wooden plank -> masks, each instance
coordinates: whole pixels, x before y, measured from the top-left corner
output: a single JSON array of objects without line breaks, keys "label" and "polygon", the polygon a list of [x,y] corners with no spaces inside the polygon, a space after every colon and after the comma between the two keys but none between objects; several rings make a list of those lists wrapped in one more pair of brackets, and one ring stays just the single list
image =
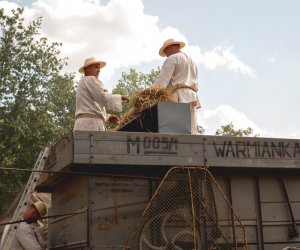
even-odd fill
[{"label": "wooden plank", "polygon": [[250,243],[254,244],[252,243],[257,243],[257,227],[255,223],[257,222],[255,221],[253,221],[253,225],[252,226],[248,226],[244,225],[245,224],[242,221],[245,231],[248,245]]},{"label": "wooden plank", "polygon": [[204,143],[207,154],[207,161],[209,166],[238,167],[249,167],[253,168],[257,167],[270,168],[300,168],[300,140],[266,138],[248,137],[234,137],[212,136],[205,136]]},{"label": "wooden plank", "polygon": [[89,231],[90,243],[97,246],[109,246],[114,245],[110,248],[104,247],[99,247],[95,249],[119,249],[113,246],[120,246],[126,242],[136,226],[140,217],[148,203],[151,197],[150,188],[151,184],[149,180],[143,180],[126,178],[89,177],[89,208],[91,212],[89,215]]},{"label": "wooden plank", "polygon": [[299,160],[295,161],[296,160],[282,159],[283,160],[277,159],[238,159],[218,158],[208,157],[207,160],[207,165],[211,167],[220,167],[241,168],[253,168],[255,171],[255,168],[261,168],[280,169],[278,168],[285,169],[300,169],[300,162]]},{"label": "wooden plank", "polygon": [[47,169],[54,171],[61,171],[68,165],[75,163],[89,164],[91,161],[95,164],[119,164],[124,165],[128,164],[141,165],[172,165],[203,166],[206,159],[208,167],[215,167],[254,168],[300,168],[300,140],[266,138],[246,137],[228,137],[218,136],[196,135],[169,134],[132,132],[74,131],[74,139],[72,131],[68,134],[52,147],[52,154]]},{"label": "wooden plank", "polygon": [[[289,239],[288,236],[288,226],[286,225],[278,225],[275,223],[271,226],[263,226],[264,244],[273,243],[286,242],[285,247],[287,246],[291,246],[293,241],[298,241],[299,243],[299,238]],[[274,244],[273,248],[267,248],[269,249],[280,249],[282,248],[277,248],[278,246],[276,243],[276,248]]]},{"label": "wooden plank", "polygon": [[257,216],[255,195],[254,192],[254,184],[252,176],[242,175],[231,175],[230,178],[231,191],[232,201],[232,207],[233,205],[235,211],[238,215],[240,219],[245,220],[256,220]]},{"label": "wooden plank", "polygon": [[50,249],[74,249],[77,245],[77,249],[83,249],[83,246],[88,246],[88,240],[89,242],[88,233],[88,216],[86,212],[81,214],[77,214],[73,216],[65,217],[55,222],[49,223],[49,243]]},{"label": "wooden plank", "polygon": [[293,159],[300,160],[300,140],[266,138],[248,137],[236,137],[214,136],[189,135],[173,134],[147,133],[125,132],[97,132],[75,131],[74,136],[75,140],[96,141],[127,141],[129,140],[134,141],[138,140],[141,142],[152,140],[156,137],[160,139],[166,137],[168,140],[171,136],[176,139],[179,144],[201,144],[205,143],[208,155],[215,157],[225,158],[258,159]]},{"label": "wooden plank", "polygon": [[51,156],[55,157],[54,158],[54,161],[49,163],[49,164],[46,169],[46,170],[57,171],[66,166],[72,163],[73,159],[73,140],[72,131],[64,136],[59,140],[57,144],[52,147],[51,148]]},{"label": "wooden plank", "polygon": [[[111,155],[116,154],[124,154],[124,149],[127,148],[139,147],[142,151],[146,148],[170,148],[175,141],[177,145],[191,145],[188,147],[182,147],[179,155],[186,156],[184,150],[193,152],[194,155],[207,160],[207,164],[211,167],[240,167],[263,168],[300,168],[300,140],[249,137],[233,137],[213,136],[191,135],[171,134],[149,133],[125,132],[92,132],[78,131],[75,135],[75,153],[90,153],[93,149],[93,153],[106,154]],[[193,150],[198,147],[200,150]],[[118,144],[113,144],[113,142],[118,142]],[[121,143],[127,143],[126,146]]]},{"label": "wooden plank", "polygon": [[[299,239],[293,240],[287,240],[286,238],[285,243],[278,243],[278,241],[271,243],[273,244],[268,244],[267,241],[264,245],[264,250],[274,250],[278,249],[279,250],[290,249],[290,250],[299,248]],[[254,250],[254,249],[249,248],[249,250]],[[256,250],[260,249],[259,248],[255,248],[255,250]],[[287,247],[288,245],[288,249]]]},{"label": "wooden plank", "polygon": [[100,132],[88,134],[84,132],[77,135],[74,141],[74,163],[80,163],[87,164],[91,163],[98,164],[112,164],[155,165],[184,165],[188,164],[194,166],[197,164],[203,165],[203,151],[202,138],[188,135],[142,133],[120,132]]},{"label": "wooden plank", "polygon": [[[283,189],[280,182],[276,176],[259,176],[260,197],[260,199],[261,203],[281,203],[285,202],[285,199]],[[298,179],[299,181],[299,177],[298,175]]]},{"label": "wooden plank", "polygon": [[[286,176],[282,177],[283,180],[286,187],[287,193],[288,193],[288,197],[291,203],[295,202],[299,202],[300,204],[300,194],[299,189],[300,191],[300,186],[299,175],[294,175],[292,176]],[[300,210],[299,213],[299,217],[296,218],[300,220]]]},{"label": "wooden plank", "polygon": [[[65,168],[73,162],[73,137],[72,132],[69,132],[69,133],[65,135],[55,144],[51,147],[51,149],[49,157],[46,163],[46,165],[44,169],[46,171],[60,171]],[[44,185],[50,178],[54,177],[54,174],[50,173],[42,173],[38,183],[37,188],[38,189]],[[45,186],[49,186],[48,184]]]},{"label": "wooden plank", "polygon": [[199,166],[203,165],[203,161],[198,157],[181,157],[161,155],[150,155],[152,156],[144,155],[136,155],[132,156],[124,155],[106,155],[94,154],[91,158],[91,154],[74,154],[74,163],[79,164],[104,164],[127,165],[144,165],[171,166],[175,165],[194,166]]},{"label": "wooden plank", "polygon": [[[287,203],[261,203],[262,218],[263,222],[288,222],[292,223],[290,217],[289,211]],[[291,206],[295,220],[299,220],[300,216],[300,203],[292,203]]]},{"label": "wooden plank", "polygon": [[198,135],[176,134],[177,133],[171,134],[172,133],[167,134],[159,133],[136,132],[123,132],[117,131],[119,132],[97,131],[74,131],[74,140],[84,140],[88,141],[92,140],[97,141],[97,140],[102,141],[127,141],[129,137],[130,138],[135,141],[138,136],[140,140],[140,141],[144,141],[145,139],[158,137],[159,138],[166,137],[168,138],[173,137],[177,139],[178,143],[185,144],[183,143],[190,144],[202,144],[204,136]]},{"label": "wooden plank", "polygon": [[87,211],[89,206],[88,187],[88,178],[80,176],[78,177],[69,177],[64,180],[64,182],[57,186],[55,192],[52,193],[50,215],[68,214],[76,212],[79,213],[71,216],[56,217],[49,219],[49,242],[50,248],[61,247],[65,249],[69,247],[66,246],[87,245],[88,243],[88,216]]},{"label": "wooden plank", "polygon": [[201,157],[203,149],[202,145],[192,144],[182,144],[177,142],[176,138],[170,137],[171,138],[164,137],[162,138],[154,138],[154,140],[142,141],[94,141],[90,142],[81,140],[75,140],[74,145],[74,154],[90,154],[113,155],[142,155],[140,154],[149,155],[166,155],[183,156]]}]

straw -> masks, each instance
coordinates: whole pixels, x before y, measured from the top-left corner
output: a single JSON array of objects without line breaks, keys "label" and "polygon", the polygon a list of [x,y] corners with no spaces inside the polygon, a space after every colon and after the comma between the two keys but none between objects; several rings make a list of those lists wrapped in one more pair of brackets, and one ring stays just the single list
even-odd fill
[{"label": "straw", "polygon": [[132,101],[133,107],[123,114],[120,119],[118,128],[121,127],[127,123],[134,118],[141,114],[144,110],[149,108],[158,103],[159,102],[175,102],[173,98],[172,97],[173,93],[172,89],[168,88],[151,87],[151,88],[146,89],[137,93],[132,99]]}]

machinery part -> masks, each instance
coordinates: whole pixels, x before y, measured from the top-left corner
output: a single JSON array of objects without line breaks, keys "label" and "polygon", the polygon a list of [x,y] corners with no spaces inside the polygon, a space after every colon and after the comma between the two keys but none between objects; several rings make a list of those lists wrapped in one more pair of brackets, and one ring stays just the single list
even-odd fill
[{"label": "machinery part", "polygon": [[[192,228],[192,224],[191,217],[181,209],[177,211],[173,211],[164,213],[157,215],[148,221],[143,228],[140,235],[139,244],[139,249],[142,250],[157,250],[172,249],[181,250],[186,249],[187,245],[191,249],[198,249],[200,245],[200,237],[199,232],[193,232]],[[153,234],[153,230],[157,230],[161,233],[156,236]],[[196,239],[196,247],[193,242],[194,236]]]},{"label": "machinery part", "polygon": [[227,250],[248,249],[245,230],[238,217],[234,211],[228,200],[211,174],[206,168],[194,167],[174,167],[168,171],[143,213],[135,229],[126,243],[126,249],[154,250],[183,249],[196,249],[207,250],[218,249]]}]

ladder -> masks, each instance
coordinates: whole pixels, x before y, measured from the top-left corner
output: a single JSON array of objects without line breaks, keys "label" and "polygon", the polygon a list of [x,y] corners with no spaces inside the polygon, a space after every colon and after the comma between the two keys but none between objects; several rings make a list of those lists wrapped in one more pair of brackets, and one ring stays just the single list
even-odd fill
[{"label": "ladder", "polygon": [[[32,170],[34,170],[33,171],[30,176],[20,199],[17,207],[11,220],[12,222],[15,221],[22,220],[21,216],[22,216],[26,209],[30,201],[31,195],[34,191],[40,177],[41,173],[41,172],[44,168],[46,164],[47,158],[49,157],[50,153],[50,148],[46,147],[45,149],[41,151],[37,160]],[[4,236],[2,243],[0,247],[1,250],[9,250],[15,237],[19,224],[17,223],[15,224],[8,224],[7,232]]]}]

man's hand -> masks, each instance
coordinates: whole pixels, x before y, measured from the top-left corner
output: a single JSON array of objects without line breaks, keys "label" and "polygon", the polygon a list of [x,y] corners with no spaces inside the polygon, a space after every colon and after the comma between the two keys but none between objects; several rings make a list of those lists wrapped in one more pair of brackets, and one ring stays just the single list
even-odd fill
[{"label": "man's hand", "polygon": [[116,115],[110,115],[108,120],[113,123],[116,124],[118,123],[119,119]]},{"label": "man's hand", "polygon": [[129,100],[128,96],[124,95],[122,95],[121,98],[122,101],[126,101],[128,104]]}]

